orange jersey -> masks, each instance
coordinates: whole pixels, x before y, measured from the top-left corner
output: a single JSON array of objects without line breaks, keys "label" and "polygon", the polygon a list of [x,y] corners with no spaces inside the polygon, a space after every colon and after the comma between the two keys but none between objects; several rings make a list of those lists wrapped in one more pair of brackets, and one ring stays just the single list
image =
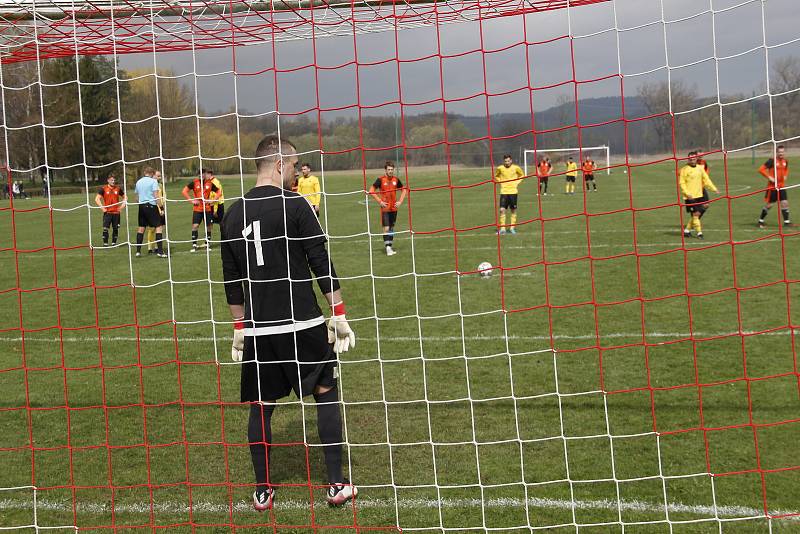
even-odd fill
[{"label": "orange jersey", "polygon": [[[760,174],[766,178],[775,178],[776,182],[770,181],[768,184],[768,189],[776,189],[776,184],[777,182],[777,188],[783,188],[789,172],[788,162],[785,158],[777,160],[777,166],[774,160],[770,158],[759,169]],[[776,167],[778,172],[774,172]]]},{"label": "orange jersey", "polygon": [[549,177],[550,172],[553,166],[547,161],[543,161],[538,164],[537,169],[538,176],[543,177]]},{"label": "orange jersey", "polygon": [[706,160],[702,158],[698,158],[697,161],[697,165],[703,167],[706,172],[710,177],[710,168],[707,161]]},{"label": "orange jersey", "polygon": [[381,200],[387,204],[386,208],[381,208],[381,212],[396,212],[397,210],[396,202],[397,192],[403,190],[403,185],[400,179],[395,176],[391,177],[385,175],[378,178],[373,184],[372,188]]},{"label": "orange jersey", "polygon": [[101,187],[97,194],[103,198],[103,203],[108,213],[119,213],[121,209],[121,201],[125,194],[123,189],[119,186],[104,185],[106,186]]},{"label": "orange jersey", "polygon": [[[212,180],[203,180],[196,178],[190,182],[185,186],[185,190],[192,191],[194,199],[212,200],[211,197],[211,193],[218,191],[218,189]],[[193,204],[193,212],[211,212],[213,209],[213,202],[204,202],[202,203]]]},{"label": "orange jersey", "polygon": [[595,167],[594,161],[590,159],[585,160],[582,165],[582,170],[584,174],[593,174]]}]

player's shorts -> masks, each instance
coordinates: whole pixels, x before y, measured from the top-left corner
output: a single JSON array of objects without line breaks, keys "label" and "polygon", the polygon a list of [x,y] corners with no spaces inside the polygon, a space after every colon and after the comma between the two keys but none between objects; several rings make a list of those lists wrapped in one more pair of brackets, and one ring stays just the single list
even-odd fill
[{"label": "player's shorts", "polygon": [[701,196],[700,198],[690,199],[692,200],[686,199],[684,200],[687,213],[702,213],[706,209],[704,205],[708,200],[704,200]]},{"label": "player's shorts", "polygon": [[566,175],[566,181],[572,183],[576,182],[576,176]]},{"label": "player's shorts", "polygon": [[332,347],[327,341],[327,329],[324,323],[313,327],[292,333],[245,337],[243,360],[241,367],[241,401],[245,402],[277,400],[286,396],[293,390],[298,397],[310,396],[317,385],[332,387],[336,385],[337,375],[336,371],[337,359]]},{"label": "player's shorts", "polygon": [[541,176],[540,178],[539,176],[539,181],[543,183],[548,183],[549,179],[549,176]]},{"label": "player's shorts", "polygon": [[224,216],[224,204],[218,204],[217,209],[215,214],[213,214],[213,223],[220,225],[222,224],[222,220]]},{"label": "player's shorts", "polygon": [[501,194],[500,197],[499,204],[500,208],[505,209],[509,209],[516,210],[518,201],[518,194]]},{"label": "player's shorts", "polygon": [[594,181],[594,175],[592,174],[584,174],[584,181]]},{"label": "player's shorts", "polygon": [[387,227],[392,227],[395,225],[397,217],[397,211],[383,211],[381,214],[381,220],[382,226]]},{"label": "player's shorts", "polygon": [[768,203],[774,203],[779,200],[784,201],[782,200],[787,200],[787,190],[785,189],[778,190],[774,189],[769,189],[765,196],[765,201]]},{"label": "player's shorts", "polygon": [[140,204],[138,212],[138,227],[156,227],[160,226],[160,215],[157,206],[150,204]]},{"label": "player's shorts", "polygon": [[111,227],[115,228],[119,228],[120,224],[120,213],[109,213],[107,212],[103,214],[103,227],[106,228]]},{"label": "player's shorts", "polygon": [[193,212],[192,217],[192,225],[198,224],[196,225],[204,224],[204,219],[206,222],[205,224],[209,225],[213,223],[213,214],[210,212]]}]

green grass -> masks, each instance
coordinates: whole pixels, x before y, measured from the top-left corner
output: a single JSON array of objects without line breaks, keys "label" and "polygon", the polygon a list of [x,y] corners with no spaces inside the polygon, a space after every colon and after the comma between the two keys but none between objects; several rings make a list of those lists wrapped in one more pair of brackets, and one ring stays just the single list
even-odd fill
[{"label": "green grass", "polygon": [[[291,398],[275,413],[274,436],[283,444],[274,453],[272,477],[283,484],[274,516],[259,516],[248,509],[252,473],[246,443],[247,406],[238,405],[239,368],[229,361],[230,330],[217,249],[208,254],[189,254],[189,206],[169,203],[170,259],[133,258],[128,247],[88,249],[87,237],[99,245],[101,216],[79,195],[53,198],[53,211],[37,208],[42,200],[18,201],[13,226],[11,210],[0,211],[0,245],[27,252],[0,251],[0,391],[0,488],[0,505],[0,528],[71,526],[129,533],[170,525],[168,532],[260,532],[276,523],[280,532],[309,532],[325,524],[461,531],[489,528],[518,532],[545,527],[552,532],[696,532],[800,532],[800,521],[763,518],[764,501],[770,514],[800,512],[800,472],[796,452],[800,428],[800,398],[791,324],[796,324],[800,234],[779,234],[774,210],[767,232],[756,229],[761,183],[747,160],[730,160],[727,185],[716,161],[714,179],[730,196],[715,202],[703,221],[706,240],[681,242],[673,164],[660,164],[598,177],[599,193],[563,196],[563,178],[551,178],[551,195],[537,200],[532,182],[521,187],[518,236],[494,236],[494,188],[485,181],[488,170],[412,171],[407,181],[416,189],[399,218],[396,257],[383,256],[376,206],[365,206],[361,174],[326,176],[324,220],[358,345],[341,360],[350,477],[361,487],[360,507],[335,510],[311,507],[304,442],[317,443],[314,407]],[[319,447],[308,448],[311,481],[322,484],[324,470]],[[489,280],[470,273],[482,260],[500,267]],[[239,179],[226,179],[226,197],[240,195]],[[179,199],[180,182],[167,188],[170,199]],[[134,235],[136,210],[131,208],[129,230]],[[318,504],[324,496],[319,488],[311,493]]]}]

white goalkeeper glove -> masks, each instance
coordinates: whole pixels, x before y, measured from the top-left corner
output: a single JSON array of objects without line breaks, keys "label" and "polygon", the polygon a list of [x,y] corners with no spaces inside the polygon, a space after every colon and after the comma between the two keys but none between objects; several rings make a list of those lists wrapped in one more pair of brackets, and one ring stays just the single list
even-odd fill
[{"label": "white goalkeeper glove", "polygon": [[349,326],[344,314],[340,315],[332,315],[329,320],[327,325],[328,335],[328,343],[333,344],[334,352],[338,354],[340,353],[347,352],[350,348],[355,346],[355,334]]},{"label": "white goalkeeper glove", "polygon": [[231,353],[232,360],[235,362],[241,362],[243,357],[243,352],[245,337],[244,324],[238,321],[234,323],[234,329]]}]

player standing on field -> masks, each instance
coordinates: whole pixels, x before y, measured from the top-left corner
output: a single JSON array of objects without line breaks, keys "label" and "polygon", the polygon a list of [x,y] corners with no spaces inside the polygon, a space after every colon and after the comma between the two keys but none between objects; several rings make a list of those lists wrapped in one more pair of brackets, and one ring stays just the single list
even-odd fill
[{"label": "player standing on field", "polygon": [[705,209],[704,204],[708,201],[703,199],[704,189],[710,189],[715,192],[719,191],[710,179],[704,168],[697,164],[697,152],[693,151],[688,154],[688,164],[681,169],[679,177],[679,185],[684,199],[686,210],[690,215],[690,219],[683,231],[684,237],[692,237],[691,230],[693,227],[697,233],[697,238],[703,239],[702,226],[700,220],[702,213]]},{"label": "player standing on field", "polygon": [[577,177],[578,171],[578,165],[574,161],[572,157],[569,157],[566,166],[566,176],[565,194],[575,194],[575,185]]},{"label": "player standing on field", "polygon": [[217,189],[213,196],[214,201],[212,205],[212,222],[220,226],[220,233],[222,233],[222,221],[224,217],[224,201],[225,203],[223,188],[222,184],[216,176],[212,176],[212,183]]},{"label": "player standing on field", "polygon": [[[355,337],[347,322],[338,279],[325,247],[326,237],[312,208],[302,195],[288,191],[295,176],[296,150],[291,142],[267,135],[256,149],[257,185],[229,208],[222,227],[223,237],[221,251],[226,296],[234,322],[232,360],[241,362],[241,402],[251,403],[248,430],[248,439],[256,481],[253,497],[255,510],[262,512],[272,505],[276,493],[269,476],[269,449],[272,442],[271,419],[277,400],[293,391],[300,398],[313,394],[317,406],[317,425],[327,468],[327,501],[334,505],[343,504],[357,495],[357,490],[342,474],[342,425],[337,386],[337,355],[355,345]],[[332,311],[327,327],[313,290],[312,272]]]},{"label": "player standing on field", "polygon": [[495,174],[495,181],[501,184],[499,207],[499,228],[496,232],[501,235],[506,233],[506,210],[511,211],[511,220],[509,230],[510,234],[516,234],[515,228],[517,219],[518,187],[524,175],[524,171],[519,166],[514,164],[510,154],[503,155],[503,164],[497,167]]},{"label": "player standing on field", "polygon": [[[396,254],[393,248],[394,231],[397,215],[397,209],[405,199],[407,192],[402,183],[394,174],[395,170],[395,164],[391,161],[386,161],[385,166],[385,174],[376,180],[369,189],[369,194],[380,204],[381,222],[383,229],[384,246],[387,256],[392,256]],[[399,200],[396,199],[397,190],[401,191]]]},{"label": "player standing on field", "polygon": [[765,228],[765,219],[769,211],[776,202],[780,201],[780,207],[783,218],[783,226],[791,226],[787,193],[784,187],[789,171],[789,166],[788,161],[785,157],[785,147],[781,145],[776,148],[776,159],[770,158],[759,168],[759,173],[767,179],[768,183],[765,198],[766,203],[762,209],[758,221],[759,228]]},{"label": "player standing on field", "polygon": [[297,192],[305,197],[311,204],[318,218],[319,217],[320,193],[321,190],[319,180],[317,177],[311,174],[312,169],[309,163],[303,163],[301,166],[301,174],[297,179]]},{"label": "player standing on field", "polygon": [[143,175],[136,183],[135,188],[138,198],[139,207],[138,212],[138,220],[136,248],[136,257],[141,257],[141,247],[143,242],[145,227],[152,227],[156,228],[156,236],[157,256],[163,258],[167,257],[162,248],[162,237],[163,237],[159,211],[159,204],[161,201],[161,190],[159,184],[153,176],[155,172],[153,168],[148,166],[144,168]]},{"label": "player standing on field", "polygon": [[539,194],[546,196],[548,187],[549,177],[552,167],[549,158],[543,157],[539,162],[537,169],[537,175],[539,183]]},{"label": "player standing on field", "polygon": [[596,166],[594,161],[588,157],[583,161],[582,168],[584,178],[585,190],[589,191],[590,182],[593,189],[593,191],[597,191],[597,188],[594,175],[594,171],[596,170]]},{"label": "player standing on field", "polygon": [[107,184],[99,189],[95,198],[95,203],[102,209],[103,215],[103,231],[102,236],[103,242],[103,246],[108,246],[109,230],[110,226],[112,229],[112,245],[117,245],[118,234],[120,223],[120,211],[125,205],[125,192],[123,188],[116,185],[116,180],[114,175],[110,174],[107,179]]},{"label": "player standing on field", "polygon": [[213,220],[213,194],[218,191],[212,180],[213,174],[213,170],[204,168],[201,172],[201,176],[190,181],[182,190],[182,195],[193,204],[192,224],[191,229],[192,248],[191,252],[196,252],[198,249],[198,230],[200,223],[203,223],[206,231],[206,246],[210,248],[211,244],[211,235]]}]

